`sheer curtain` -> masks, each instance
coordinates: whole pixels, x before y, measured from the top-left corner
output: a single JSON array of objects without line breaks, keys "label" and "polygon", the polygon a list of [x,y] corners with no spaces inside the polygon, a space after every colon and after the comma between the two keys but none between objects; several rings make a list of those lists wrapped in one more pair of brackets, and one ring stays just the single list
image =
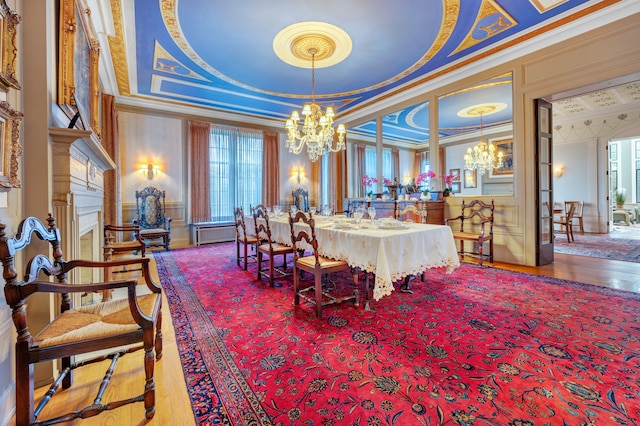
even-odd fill
[{"label": "sheer curtain", "polygon": [[188,126],[191,156],[191,223],[206,222],[211,220],[209,191],[209,154],[210,124],[201,122],[189,121]]},{"label": "sheer curtain", "polygon": [[[263,160],[262,162],[264,174],[264,180],[262,184],[262,203],[267,206],[271,206],[280,204],[280,195],[279,191],[280,187],[279,164],[279,144],[277,132],[273,132],[263,131]],[[250,213],[246,209],[245,214]]]},{"label": "sheer curtain", "polygon": [[233,221],[234,207],[241,207],[248,213],[250,206],[260,204],[262,199],[263,165],[263,139],[261,131],[243,130],[212,126],[211,129],[209,151],[210,181],[210,186],[209,190],[212,221]]}]

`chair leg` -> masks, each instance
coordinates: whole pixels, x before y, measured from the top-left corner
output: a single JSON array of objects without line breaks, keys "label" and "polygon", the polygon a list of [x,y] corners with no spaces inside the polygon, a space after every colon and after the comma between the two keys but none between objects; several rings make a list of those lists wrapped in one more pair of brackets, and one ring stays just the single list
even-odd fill
[{"label": "chair leg", "polygon": [[34,401],[34,386],[33,381],[34,369],[33,365],[28,363],[28,355],[27,351],[21,351],[19,347],[16,347],[16,384],[16,425],[29,425],[33,421]]},{"label": "chair leg", "polygon": [[262,270],[261,272],[262,260],[262,253],[259,249],[257,255],[257,277],[258,281],[261,280],[261,276]]},{"label": "chair leg", "polygon": [[144,347],[144,365],[146,381],[144,391],[144,397],[145,415],[146,419],[150,419],[154,417],[155,411],[155,394],[154,371],[154,363],[155,363],[153,351],[154,347],[153,342],[153,329],[144,330]]},{"label": "chair leg", "polygon": [[236,240],[236,254],[237,266],[240,267],[240,242],[237,238]]},{"label": "chair leg", "polygon": [[244,263],[243,270],[247,270],[248,252],[248,248],[246,240],[243,244],[244,248]]},{"label": "chair leg", "polygon": [[160,360],[162,357],[163,344],[162,323],[162,314],[161,309],[158,313],[156,324],[155,346],[156,360]]},{"label": "chair leg", "polygon": [[483,242],[481,238],[479,241],[478,239],[478,250],[479,260],[480,266],[483,266]]},{"label": "chair leg", "polygon": [[271,253],[270,252],[269,259],[269,282],[271,287],[274,287],[274,261],[274,255]]},{"label": "chair leg", "polygon": [[299,268],[294,264],[293,268],[294,268],[293,274],[294,278],[294,305],[297,305],[296,306],[300,304],[299,287],[299,282],[300,278],[299,275]]},{"label": "chair leg", "polygon": [[315,290],[316,312],[316,316],[321,319],[322,311],[322,278],[321,274],[315,273]]},{"label": "chair leg", "polygon": [[358,274],[357,270],[353,267],[353,273],[354,293],[355,301],[354,306],[358,307],[359,305],[359,291],[358,278]]}]

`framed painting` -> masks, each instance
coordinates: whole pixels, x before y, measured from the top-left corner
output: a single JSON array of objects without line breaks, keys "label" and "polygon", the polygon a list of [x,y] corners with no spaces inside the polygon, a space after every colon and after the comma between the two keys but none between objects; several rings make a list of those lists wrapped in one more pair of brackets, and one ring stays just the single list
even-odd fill
[{"label": "framed painting", "polygon": [[60,0],[59,41],[60,39],[59,56],[58,104],[72,122],[80,123],[75,126],[100,134],[98,115],[99,111],[98,69],[99,51],[99,45],[89,24],[88,14],[91,10],[84,4],[84,0]]},{"label": "framed painting", "polygon": [[13,188],[20,188],[21,184],[18,171],[19,167],[19,160],[23,150],[19,142],[20,136],[20,124],[23,117],[22,113],[14,110],[7,101],[0,101],[0,192],[5,192]]},{"label": "framed painting", "polygon": [[21,88],[16,76],[16,62],[18,50],[16,42],[17,32],[17,27],[22,18],[7,5],[6,0],[0,0],[0,62],[1,66],[0,71],[0,89],[6,93],[11,88],[20,90]]},{"label": "framed painting", "polygon": [[454,168],[456,169],[451,169],[449,170],[449,174],[453,176],[453,181],[460,181],[460,169],[458,168]]},{"label": "framed painting", "polygon": [[492,168],[490,172],[491,176],[495,177],[513,174],[513,138],[506,138],[504,139],[500,139],[492,140],[491,143],[494,147],[496,151],[496,156],[498,153],[502,153],[503,159],[503,163],[502,167],[496,168]]},{"label": "framed painting", "polygon": [[461,185],[459,181],[457,182],[453,182],[451,186],[451,192],[454,193],[460,193],[461,191]]},{"label": "framed painting", "polygon": [[464,188],[477,188],[477,171],[476,169],[472,170],[466,170],[465,168],[464,173]]}]

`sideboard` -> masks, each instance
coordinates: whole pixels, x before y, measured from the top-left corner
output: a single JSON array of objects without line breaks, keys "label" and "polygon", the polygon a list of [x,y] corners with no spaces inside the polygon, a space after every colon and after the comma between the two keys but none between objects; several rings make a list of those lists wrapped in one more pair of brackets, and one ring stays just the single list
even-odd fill
[{"label": "sideboard", "polygon": [[414,204],[423,218],[423,223],[434,224],[444,224],[444,201],[420,200],[410,200],[406,201],[392,200],[383,200],[379,199],[371,200],[358,200],[352,199],[350,203],[352,210],[361,203],[368,207],[373,206],[376,210],[376,218],[392,217],[396,217],[397,212],[403,209],[408,205]]}]

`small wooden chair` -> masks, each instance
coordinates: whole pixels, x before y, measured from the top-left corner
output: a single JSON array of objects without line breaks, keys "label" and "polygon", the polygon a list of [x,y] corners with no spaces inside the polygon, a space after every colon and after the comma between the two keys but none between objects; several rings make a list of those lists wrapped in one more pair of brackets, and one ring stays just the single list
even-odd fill
[{"label": "small wooden chair", "polygon": [[575,225],[575,221],[577,221],[578,226],[580,234],[584,234],[583,216],[583,212],[584,202],[582,201],[565,201],[565,213],[568,213],[571,204],[575,204],[575,207],[572,219],[573,224]]},{"label": "small wooden chair", "polygon": [[[144,402],[146,419],[151,419],[155,412],[154,357],[160,359],[162,355],[161,310],[161,288],[152,281],[149,269],[150,258],[138,258],[105,262],[82,260],[65,261],[60,246],[60,233],[50,213],[47,226],[32,216],[21,221],[15,238],[8,238],[5,233],[6,225],[0,223],[0,255],[3,266],[4,290],[17,333],[15,348],[16,394],[16,425],[50,424],[95,416],[106,410],[110,410],[135,402]],[[71,387],[73,370],[82,366],[107,359],[112,360],[91,405],[45,421],[37,418],[61,385],[65,389]],[[101,401],[120,357],[144,348],[144,364],[140,366],[140,384],[145,390],[139,395],[106,403]],[[68,282],[67,273],[83,268],[103,268],[125,265],[141,265],[147,293],[143,295],[137,295],[137,281],[133,279],[86,284]],[[37,303],[38,298],[28,299],[35,294],[58,294],[60,302],[60,314],[37,334],[31,335],[26,305]],[[61,373],[34,410],[34,363],[60,359]],[[53,260],[46,254],[38,254],[26,263],[25,280],[19,280],[14,261],[17,253],[30,245],[33,234],[50,243],[53,255]],[[101,292],[120,288],[127,290],[127,297],[74,308],[70,293]],[[103,354],[75,363],[74,356],[101,350]],[[42,274],[55,278],[55,282],[39,278]],[[128,390],[124,389],[116,394],[124,394]]]},{"label": "small wooden chair", "polygon": [[[568,212],[564,215],[558,217],[554,217],[554,234],[566,234],[568,243],[575,241],[573,233],[573,217],[576,208],[576,204],[569,204],[569,208]],[[555,228],[555,225],[559,225],[559,228]]]},{"label": "small wooden chair", "polygon": [[[248,263],[256,263],[256,257],[255,252],[258,240],[255,235],[249,235],[247,232],[243,211],[241,207],[239,207],[234,210],[236,233],[236,245],[237,251],[236,256],[237,260],[237,264],[240,268],[242,262],[242,267],[246,272]],[[251,255],[248,254],[249,245],[254,253]],[[241,255],[240,248],[241,244],[243,248],[243,255]]]},{"label": "small wooden chair", "polygon": [[426,218],[423,214],[422,208],[418,207],[414,204],[407,204],[402,208],[398,207],[395,214],[395,218],[400,221],[408,222],[421,223],[425,223]]},{"label": "small wooden chair", "polygon": [[[264,275],[269,278],[270,287],[281,286],[281,283],[275,283],[275,273],[280,277],[290,276],[292,274],[287,272],[287,254],[293,253],[293,248],[273,241],[269,221],[269,217],[265,208],[261,205],[253,207],[253,214],[255,229],[255,233],[257,240],[257,264],[258,266],[257,277],[260,281]],[[282,268],[275,267],[275,256],[282,256],[283,260]],[[263,271],[262,266],[265,255],[269,262],[269,271]]]},{"label": "small wooden chair", "polygon": [[[445,224],[450,226],[455,223],[459,222],[459,229],[453,231],[453,238],[460,241],[460,248],[458,252],[462,256],[469,255],[478,257],[480,265],[483,265],[483,261],[486,257],[493,264],[493,235],[494,213],[495,206],[493,199],[489,205],[480,200],[474,200],[466,204],[463,199],[462,206],[462,211],[461,215],[451,218],[445,219]],[[466,250],[465,243],[468,241],[474,244],[471,250]],[[485,254],[483,250],[484,243],[488,243],[489,253]]]},{"label": "small wooden chair", "polygon": [[[104,241],[104,261],[111,261],[116,256],[122,253],[128,253],[139,254],[144,258],[146,247],[140,236],[140,228],[136,225],[124,225],[122,226],[105,224],[103,229]],[[112,273],[123,273],[133,271],[124,267],[122,270],[112,271]],[[127,238],[132,236],[132,240]]]},{"label": "small wooden chair", "polygon": [[[329,293],[328,289],[323,289],[323,277],[330,273],[350,269],[349,265],[344,261],[335,260],[320,256],[318,250],[318,244],[315,232],[315,222],[312,214],[307,214],[298,211],[293,217],[289,212],[289,219],[294,257],[294,305],[300,305],[300,297],[316,306],[316,317],[321,318],[323,306],[342,302],[350,300],[354,300],[355,307],[359,305],[358,275],[355,269],[352,270],[354,289],[354,293],[342,296],[335,296]],[[310,272],[314,277],[314,285],[300,289],[300,271]],[[305,250],[309,250],[312,254],[304,257]],[[313,291],[313,297],[306,294]]]}]

